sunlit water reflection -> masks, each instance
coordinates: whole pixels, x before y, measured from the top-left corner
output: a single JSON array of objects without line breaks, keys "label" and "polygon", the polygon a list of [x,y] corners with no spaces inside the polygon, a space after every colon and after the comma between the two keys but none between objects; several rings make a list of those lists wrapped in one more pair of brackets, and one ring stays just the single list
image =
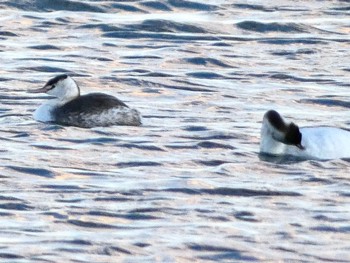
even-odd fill
[{"label": "sunlit water reflection", "polygon": [[[301,126],[324,124],[349,128],[348,113],[349,66],[348,61],[349,46],[348,1],[298,1],[233,2],[221,1],[193,2],[176,0],[123,2],[111,1],[3,1],[0,5],[0,74],[0,125],[1,191],[0,195],[1,237],[0,258],[7,262],[185,262],[192,260],[222,262],[251,261],[296,261],[315,262],[324,261],[349,262],[349,237],[350,229],[348,160],[335,160],[326,162],[270,159],[258,155],[260,124],[265,111],[273,107]],[[26,90],[41,87],[49,78],[60,73],[70,73],[78,82],[83,93],[98,91],[115,95],[143,114],[143,126],[82,129],[35,122],[30,115],[47,97],[27,94]]]}]

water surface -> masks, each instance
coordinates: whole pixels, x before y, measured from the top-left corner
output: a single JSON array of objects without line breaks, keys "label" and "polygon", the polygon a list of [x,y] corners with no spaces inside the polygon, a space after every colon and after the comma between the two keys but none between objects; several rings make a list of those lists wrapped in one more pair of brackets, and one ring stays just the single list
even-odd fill
[{"label": "water surface", "polygon": [[[29,0],[25,1],[1,1],[0,6],[0,101],[0,221],[0,260],[6,262],[242,262],[300,261],[305,262],[350,262],[349,160],[316,161],[274,160],[259,157],[259,133],[263,114],[272,107],[299,125],[331,125],[350,128],[349,115],[349,1],[341,1],[273,1],[230,1],[56,1]],[[49,78],[62,73],[72,74],[84,93],[99,91],[115,95],[143,114],[143,126],[83,129],[40,123],[33,120],[32,113],[47,97],[43,95],[26,94],[26,90],[41,87]]]}]

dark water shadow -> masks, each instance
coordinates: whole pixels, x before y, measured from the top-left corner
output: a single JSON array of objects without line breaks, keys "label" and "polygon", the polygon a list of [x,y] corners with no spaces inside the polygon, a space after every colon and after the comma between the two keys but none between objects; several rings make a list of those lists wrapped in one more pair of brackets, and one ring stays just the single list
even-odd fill
[{"label": "dark water shadow", "polygon": [[256,190],[244,188],[237,188],[221,187],[216,188],[200,188],[196,189],[192,188],[176,188],[154,189],[147,189],[144,191],[155,192],[160,192],[179,193],[191,195],[216,195],[229,196],[252,197],[259,197],[282,196],[302,196],[302,194],[296,192],[286,191],[264,190],[266,189],[260,190]]},{"label": "dark water shadow", "polygon": [[211,245],[210,245],[194,243],[192,244],[188,244],[188,248],[191,250],[196,251],[213,253],[215,255],[210,255],[202,256],[198,257],[202,260],[208,260],[216,262],[220,262],[222,260],[228,260],[249,261],[253,261],[258,260],[254,257],[248,256],[243,255],[244,252],[233,248]]},{"label": "dark water shadow", "polygon": [[259,153],[258,155],[260,160],[266,162],[278,164],[293,164],[300,163],[310,160],[308,159],[299,157],[288,155],[274,155],[263,153]]},{"label": "dark water shadow", "polygon": [[350,108],[350,102],[336,99],[321,98],[319,99],[304,99],[300,100],[300,103],[305,103],[316,104],[324,106],[333,107],[339,107]]}]

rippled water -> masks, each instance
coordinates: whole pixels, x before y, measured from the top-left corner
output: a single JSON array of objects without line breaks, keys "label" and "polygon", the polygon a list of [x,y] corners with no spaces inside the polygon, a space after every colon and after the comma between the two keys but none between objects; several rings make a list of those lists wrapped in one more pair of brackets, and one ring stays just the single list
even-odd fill
[{"label": "rippled water", "polygon": [[[257,261],[350,262],[350,217],[349,160],[317,161],[269,160],[259,156],[259,135],[262,116],[267,109],[274,108],[300,125],[326,124],[349,128],[349,50],[350,46],[349,1],[186,1],[135,1],[9,0],[0,2],[0,99],[1,181],[0,204],[0,261],[7,262],[223,262]],[[62,72],[70,73],[77,81],[83,92],[101,91],[115,95],[143,113],[143,126],[84,129],[35,122],[30,115],[47,97],[27,94],[26,90],[40,87],[50,78]]]}]

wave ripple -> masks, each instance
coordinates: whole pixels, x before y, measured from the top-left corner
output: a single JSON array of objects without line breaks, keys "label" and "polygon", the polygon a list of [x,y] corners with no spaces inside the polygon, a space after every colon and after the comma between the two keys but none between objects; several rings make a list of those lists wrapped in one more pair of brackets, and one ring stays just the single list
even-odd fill
[{"label": "wave ripple", "polygon": [[[263,114],[272,107],[301,126],[322,125],[338,126],[349,130],[348,111],[349,105],[349,1],[246,1],[152,0],[130,1],[94,0],[1,0],[0,5],[0,45],[1,65],[0,88],[0,248],[0,261],[9,262],[223,262],[350,262],[349,235],[349,159],[324,161],[259,155],[260,128]],[[143,125],[139,127],[120,126],[85,129],[37,122],[31,117],[38,105],[52,98],[44,94],[28,94],[27,90],[42,87],[50,77],[64,73],[72,75],[83,93],[102,92],[116,96],[142,113]]]}]

